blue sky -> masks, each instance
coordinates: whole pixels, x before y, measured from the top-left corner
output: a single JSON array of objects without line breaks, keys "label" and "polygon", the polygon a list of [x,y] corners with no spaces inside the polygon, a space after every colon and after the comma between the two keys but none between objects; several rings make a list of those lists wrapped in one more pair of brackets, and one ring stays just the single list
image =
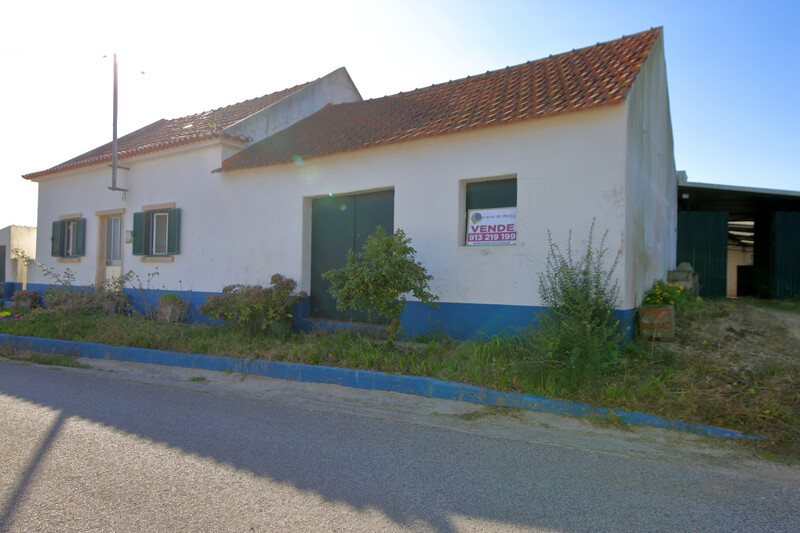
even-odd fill
[{"label": "blue sky", "polygon": [[20,175],[46,169],[111,140],[112,53],[118,53],[120,86],[120,136],[161,118],[174,118],[238,102],[308,81],[345,65],[364,98],[380,97],[536,59],[663,25],[677,168],[686,170],[693,181],[800,191],[800,1],[563,1],[459,0],[255,2],[233,0],[210,8],[196,2],[142,0],[132,3],[85,0],[69,2],[46,0],[4,6],[0,34],[0,97],[4,110],[2,135],[0,228],[11,224],[36,225],[36,186],[23,180]]}]

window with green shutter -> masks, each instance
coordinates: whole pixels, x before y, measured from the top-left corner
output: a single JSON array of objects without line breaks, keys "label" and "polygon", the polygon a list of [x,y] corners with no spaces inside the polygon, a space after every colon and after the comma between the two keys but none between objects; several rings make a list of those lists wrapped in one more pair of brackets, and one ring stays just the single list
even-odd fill
[{"label": "window with green shutter", "polygon": [[156,256],[175,255],[179,253],[180,209],[175,208],[138,212],[134,213],[133,244],[133,255]]},{"label": "window with green shutter", "polygon": [[85,218],[59,220],[52,223],[51,246],[51,255],[55,257],[79,257],[84,255],[85,241]]}]

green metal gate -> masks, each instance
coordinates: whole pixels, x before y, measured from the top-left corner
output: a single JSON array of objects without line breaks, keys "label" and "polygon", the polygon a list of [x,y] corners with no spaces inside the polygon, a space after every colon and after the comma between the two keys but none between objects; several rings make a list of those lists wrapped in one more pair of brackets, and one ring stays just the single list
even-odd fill
[{"label": "green metal gate", "polygon": [[773,261],[772,298],[790,298],[800,295],[800,212],[776,212],[773,216],[772,249],[773,255]]},{"label": "green metal gate", "polygon": [[335,301],[329,292],[330,283],[321,275],[329,270],[342,267],[345,263],[347,251],[351,249],[360,250],[369,235],[374,233],[377,226],[381,226],[389,233],[394,232],[394,190],[351,195],[319,198],[312,201],[312,225],[310,299],[310,312],[312,317],[344,320],[367,321],[367,315],[337,310]]},{"label": "green metal gate", "polygon": [[712,211],[683,211],[678,213],[678,230],[677,259],[678,263],[686,262],[690,263],[699,276],[700,295],[706,297],[725,297],[727,293],[727,270],[728,252],[727,248],[728,228],[728,213]]}]

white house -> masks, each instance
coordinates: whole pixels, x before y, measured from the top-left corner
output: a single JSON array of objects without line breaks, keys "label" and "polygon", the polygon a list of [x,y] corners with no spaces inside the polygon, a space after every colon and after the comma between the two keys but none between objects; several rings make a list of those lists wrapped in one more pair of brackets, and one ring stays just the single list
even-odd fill
[{"label": "white house", "polygon": [[647,288],[675,265],[677,190],[662,30],[656,29],[517,66],[377,99],[362,101],[343,68],[317,81],[240,104],[171,121],[160,121],[120,139],[120,191],[110,191],[110,144],[53,168],[24,176],[39,183],[39,261],[72,269],[78,282],[88,285],[129,270],[143,278],[158,269],[155,288],[186,292],[197,301],[231,283],[267,283],[273,272],[294,278],[310,296],[303,313],[314,318],[345,319],[334,307],[320,274],[343,263],[346,250],[360,245],[377,225],[406,231],[433,280],[431,287],[441,300],[437,310],[412,301],[402,320],[407,332],[441,331],[461,336],[528,324],[542,308],[537,285],[548,250],[548,229],[555,242],[565,246],[571,229],[574,247],[579,247],[594,220],[597,241],[605,230],[612,250],[620,246],[621,315],[630,316]]}]

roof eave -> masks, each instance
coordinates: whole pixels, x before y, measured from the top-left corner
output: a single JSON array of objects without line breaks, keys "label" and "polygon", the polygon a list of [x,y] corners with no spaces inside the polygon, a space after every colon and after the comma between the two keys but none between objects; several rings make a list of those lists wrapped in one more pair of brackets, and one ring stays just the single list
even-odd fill
[{"label": "roof eave", "polygon": [[[232,142],[243,147],[249,140],[221,133],[211,133],[190,137],[173,142],[161,143],[118,153],[118,161],[128,160],[136,157],[179,148],[193,144],[215,140]],[[22,175],[22,178],[34,181],[41,178],[67,172],[111,163],[112,159],[111,153],[103,156],[77,161],[71,164],[61,164],[46,170]]]}]

